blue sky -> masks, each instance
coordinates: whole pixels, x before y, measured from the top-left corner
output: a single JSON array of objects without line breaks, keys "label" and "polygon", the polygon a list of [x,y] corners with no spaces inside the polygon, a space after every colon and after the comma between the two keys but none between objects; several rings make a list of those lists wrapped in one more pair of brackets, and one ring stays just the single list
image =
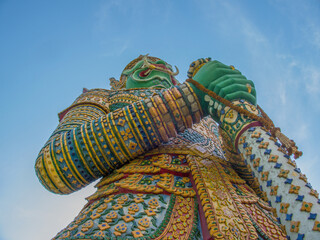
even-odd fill
[{"label": "blue sky", "polygon": [[139,55],[149,53],[179,67],[180,71],[178,78],[181,83],[186,79],[186,72],[190,63],[200,57],[211,57],[227,64],[233,65],[249,79],[255,82],[259,104],[288,137],[294,139],[304,154],[298,161],[298,165],[308,177],[314,188],[320,190],[320,155],[319,151],[320,83],[320,2],[316,0],[304,1],[300,0],[266,1],[244,0],[150,1],[110,1],[58,0],[54,1],[40,0],[21,1],[13,0],[0,0],[0,74],[1,88],[0,149],[1,155],[0,186],[0,240],[18,240],[23,236],[27,240],[50,239],[73,219],[85,203],[84,198],[94,191],[92,185],[74,194],[66,196],[55,195],[45,190],[37,180],[33,167],[37,154],[58,123],[57,113],[69,106],[84,88],[109,88],[108,77],[119,77],[122,70],[127,63]]}]

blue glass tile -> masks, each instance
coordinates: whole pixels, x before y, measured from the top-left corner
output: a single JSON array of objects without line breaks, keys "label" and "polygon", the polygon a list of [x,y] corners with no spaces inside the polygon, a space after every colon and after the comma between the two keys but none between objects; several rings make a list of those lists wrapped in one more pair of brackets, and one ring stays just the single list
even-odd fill
[{"label": "blue glass tile", "polygon": [[288,221],[291,221],[292,219],[293,214],[286,214],[286,219],[284,220]]},{"label": "blue glass tile", "polygon": [[301,173],[301,169],[300,168],[295,168],[294,171],[298,172],[296,173]]},{"label": "blue glass tile", "polygon": [[311,189],[312,189],[312,185],[309,183],[308,182],[305,186]]},{"label": "blue glass tile", "polygon": [[259,138],[255,141],[258,143],[262,142],[264,139],[263,138]]},{"label": "blue glass tile", "polygon": [[278,203],[282,201],[282,196],[280,195],[281,196],[276,196],[276,202]]},{"label": "blue glass tile", "polygon": [[317,216],[317,213],[310,213],[309,217],[307,218],[310,220],[315,220]]},{"label": "blue glass tile", "polygon": [[272,185],[272,180],[268,180],[267,183],[267,187],[273,186]]},{"label": "blue glass tile", "polygon": [[265,149],[267,150],[263,153],[266,155],[269,155],[270,154],[272,150],[270,149]]},{"label": "blue glass tile", "polygon": [[285,184],[291,184],[293,180],[294,179],[291,179],[287,178],[285,182]]},{"label": "blue glass tile", "polygon": [[283,163],[276,163],[274,167],[274,168],[278,169],[281,168],[282,164]]},{"label": "blue glass tile", "polygon": [[298,195],[298,198],[297,196],[296,201],[303,201],[304,197],[304,195]]}]

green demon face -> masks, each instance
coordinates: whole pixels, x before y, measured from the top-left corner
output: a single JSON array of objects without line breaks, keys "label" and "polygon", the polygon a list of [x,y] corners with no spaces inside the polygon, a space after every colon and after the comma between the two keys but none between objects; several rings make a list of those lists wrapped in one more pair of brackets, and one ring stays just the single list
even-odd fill
[{"label": "green demon face", "polygon": [[164,61],[160,59],[146,56],[148,55],[138,58],[133,67],[123,70],[121,78],[126,78],[126,89],[139,88],[170,88],[178,83],[174,76],[180,73],[176,67],[177,72],[173,72],[172,66],[168,64]]}]

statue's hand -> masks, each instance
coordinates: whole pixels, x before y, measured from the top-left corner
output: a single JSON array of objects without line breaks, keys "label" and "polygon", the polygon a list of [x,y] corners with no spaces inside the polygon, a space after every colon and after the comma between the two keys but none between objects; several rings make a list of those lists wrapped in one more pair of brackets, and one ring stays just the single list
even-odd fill
[{"label": "statue's hand", "polygon": [[[249,80],[244,76],[237,70],[230,66],[225,65],[217,61],[210,61],[201,67],[198,71],[193,77],[193,79],[201,84],[208,89],[214,92],[221,97],[230,101],[242,99],[247,101],[256,106],[256,93],[253,82]],[[221,107],[220,103],[192,85],[192,86],[198,97],[200,101],[203,110],[206,115],[210,114],[218,122],[217,112]]]}]

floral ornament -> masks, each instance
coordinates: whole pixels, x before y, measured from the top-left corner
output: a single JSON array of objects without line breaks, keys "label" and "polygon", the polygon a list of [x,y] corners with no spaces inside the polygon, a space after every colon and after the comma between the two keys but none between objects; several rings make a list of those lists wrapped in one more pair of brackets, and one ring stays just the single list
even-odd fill
[{"label": "floral ornament", "polygon": [[86,215],[84,214],[79,216],[74,220],[76,220],[75,223],[78,224],[84,220],[85,218],[86,220]]},{"label": "floral ornament", "polygon": [[296,162],[291,160],[290,158],[287,162],[288,164],[294,167],[296,167]]},{"label": "floral ornament", "polygon": [[315,221],[314,225],[312,230],[315,231],[320,231],[320,221]]},{"label": "floral ornament", "polygon": [[150,226],[150,222],[148,218],[146,217],[143,218],[138,221],[139,226],[137,227],[141,230],[144,230]]},{"label": "floral ornament", "polygon": [[98,225],[99,229],[103,231],[110,228],[109,224],[107,223],[102,223]]},{"label": "floral ornament", "polygon": [[313,205],[312,203],[307,202],[303,201],[302,206],[300,210],[303,211],[310,212]]},{"label": "floral ornament", "polygon": [[269,144],[269,142],[261,142],[259,146],[257,146],[261,149],[267,149],[267,148]]},{"label": "floral ornament", "polygon": [[262,182],[263,181],[267,181],[268,179],[269,171],[266,171],[261,173],[262,174],[261,177]]},{"label": "floral ornament", "polygon": [[291,221],[290,233],[291,232],[299,232],[299,229],[300,221]]},{"label": "floral ornament", "polygon": [[66,238],[70,237],[70,231],[69,231],[65,232],[65,233],[61,235],[61,238],[65,239]]},{"label": "floral ornament", "polygon": [[299,178],[300,179],[307,183],[307,178],[305,174],[300,173]]},{"label": "floral ornament", "polygon": [[99,213],[103,212],[108,206],[108,204],[106,203],[101,204],[97,209],[96,212]]},{"label": "floral ornament", "polygon": [[278,155],[273,155],[271,154],[268,160],[268,162],[277,162],[277,161],[279,157]]},{"label": "floral ornament", "polygon": [[78,226],[77,224],[73,224],[69,226],[68,229],[69,230],[71,231],[79,227]]},{"label": "floral ornament", "polygon": [[99,201],[97,201],[93,203],[87,208],[94,209],[99,203]]},{"label": "floral ornament", "polygon": [[233,111],[228,111],[226,115],[224,116],[227,118],[228,118],[232,119],[234,116]]},{"label": "floral ornament", "polygon": [[81,232],[79,232],[74,236],[77,237],[84,237],[86,235],[80,231]]},{"label": "floral ornament", "polygon": [[97,237],[105,237],[105,236],[104,232],[100,230],[100,231],[97,232],[92,236]]},{"label": "floral ornament", "polygon": [[259,138],[261,134],[261,132],[255,131],[251,134],[252,139],[253,138]]},{"label": "floral ornament", "polygon": [[118,217],[118,216],[117,212],[113,211],[109,213],[106,215],[106,221],[108,222],[112,222],[112,219],[114,219]]},{"label": "floral ornament", "polygon": [[317,198],[319,198],[319,192],[318,194],[317,190],[313,189],[311,189],[309,194]]},{"label": "floral ornament", "polygon": [[143,235],[141,231],[137,230],[138,231],[133,231],[131,232],[134,238],[144,237],[143,236]]},{"label": "floral ornament", "polygon": [[252,154],[252,147],[249,147],[245,148],[245,155],[248,156]]},{"label": "floral ornament", "polygon": [[115,210],[117,210],[122,208],[124,207],[120,204],[117,204],[111,207]]},{"label": "floral ornament", "polygon": [[157,215],[156,214],[152,209],[148,209],[144,211],[146,212],[145,213],[149,216]]},{"label": "floral ornament", "polygon": [[127,231],[127,227],[125,223],[122,223],[117,225],[116,224],[114,234],[117,236],[119,236]]},{"label": "floral ornament", "polygon": [[[188,205],[184,206],[181,208],[181,210],[184,214],[185,213],[189,212],[190,210],[190,206]],[[182,204],[181,202],[180,206]]]},{"label": "floral ornament", "polygon": [[270,190],[271,188],[270,195],[275,196],[277,195],[278,186],[271,186]]},{"label": "floral ornament", "polygon": [[114,196],[112,195],[111,195],[106,198],[104,200],[105,203],[108,203],[112,201]]},{"label": "floral ornament", "polygon": [[124,141],[128,140],[129,139],[133,138],[133,136],[130,129],[128,127],[125,131],[123,130],[119,133],[121,134]]},{"label": "floral ornament", "polygon": [[253,162],[253,167],[255,168],[259,166],[260,164],[260,158],[256,158],[258,159],[254,159]]},{"label": "floral ornament", "polygon": [[291,205],[288,203],[281,203],[280,206],[280,211],[281,213],[285,213],[286,214],[288,210],[288,207]]},{"label": "floral ornament", "polygon": [[291,184],[289,191],[289,193],[294,194],[298,194],[299,192],[300,186],[292,185]]},{"label": "floral ornament", "polygon": [[134,220],[134,218],[129,214],[122,217],[122,219],[126,222],[130,222]]},{"label": "floral ornament", "polygon": [[241,138],[240,136],[239,143],[240,144],[241,144],[245,143],[246,137],[247,136],[242,136]]},{"label": "floral ornament", "polygon": [[131,204],[128,208],[128,213],[130,214],[134,214],[139,211],[139,206],[135,203],[133,204]]},{"label": "floral ornament", "polygon": [[144,202],[144,199],[140,197],[137,197],[133,199],[136,203],[139,203]]},{"label": "floral ornament", "polygon": [[128,196],[127,195],[124,195],[120,196],[117,200],[118,204],[122,204],[128,200]]},{"label": "floral ornament", "polygon": [[90,228],[94,226],[94,222],[91,220],[90,220],[86,222],[82,225],[82,227],[81,231],[85,232],[89,230]]},{"label": "floral ornament", "polygon": [[95,213],[91,215],[90,218],[94,220],[95,219],[99,218],[101,215],[99,213]]},{"label": "floral ornament", "polygon": [[289,170],[287,170],[281,169],[279,175],[278,173],[278,177],[287,178],[288,174],[289,174]]}]

